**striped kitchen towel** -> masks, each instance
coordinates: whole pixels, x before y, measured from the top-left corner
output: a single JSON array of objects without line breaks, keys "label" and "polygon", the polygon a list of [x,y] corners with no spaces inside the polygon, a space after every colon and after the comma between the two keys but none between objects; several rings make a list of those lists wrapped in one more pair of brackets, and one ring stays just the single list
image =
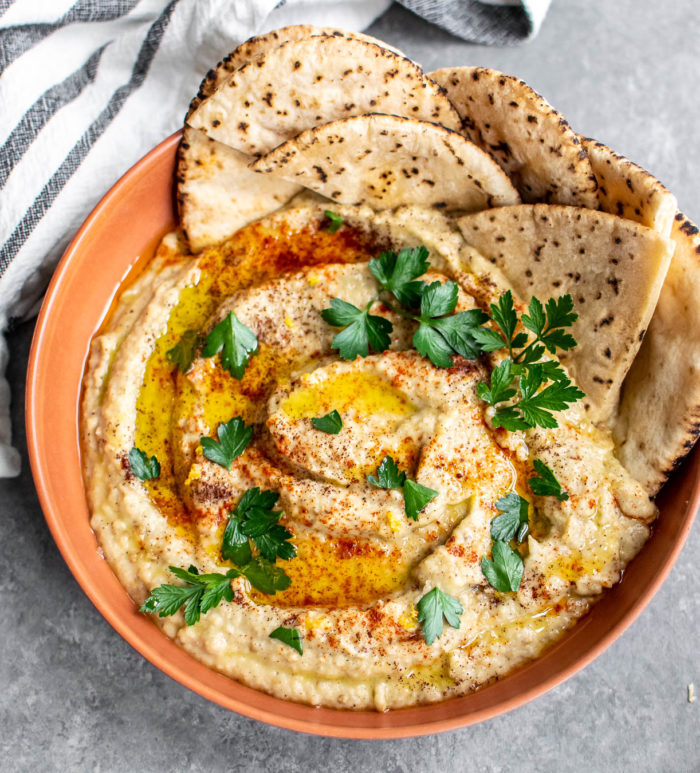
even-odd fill
[{"label": "striped kitchen towel", "polygon": [[[207,69],[245,38],[270,29],[300,22],[359,30],[367,26],[390,5],[389,0],[224,0],[0,0],[0,477],[17,475],[21,459],[10,443],[9,388],[4,378],[8,350],[1,334],[12,322],[34,315],[56,262],[82,221],[114,181],[153,146],[180,127],[190,99]],[[513,43],[535,34],[551,0],[401,0],[406,7],[455,34],[482,43]]]}]

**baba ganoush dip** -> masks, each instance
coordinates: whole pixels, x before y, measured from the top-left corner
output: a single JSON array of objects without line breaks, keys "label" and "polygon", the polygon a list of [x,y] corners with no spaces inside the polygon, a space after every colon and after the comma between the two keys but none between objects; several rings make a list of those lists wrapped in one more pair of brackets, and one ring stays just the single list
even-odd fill
[{"label": "baba ganoush dip", "polygon": [[[387,710],[468,694],[538,656],[592,607],[646,541],[657,508],[616,459],[610,434],[590,424],[580,399],[553,413],[557,425],[507,429],[494,419],[499,407],[483,397],[508,350],[464,356],[465,341],[450,344],[449,319],[465,312],[494,330],[491,308],[508,290],[502,277],[469,274],[461,257],[468,246],[450,219],[433,210],[410,207],[377,214],[367,207],[334,206],[332,217],[315,201],[297,199],[283,210],[243,228],[223,244],[189,256],[175,233],[167,235],[146,267],[122,289],[108,319],[93,341],[84,379],[81,425],[85,480],[93,528],[107,560],[127,592],[179,646],[206,665],[245,684],[284,699],[326,707]],[[428,270],[405,274],[433,289],[435,304],[390,294],[377,278],[377,257],[386,253],[385,275],[402,260],[418,260],[420,247]],[[518,315],[528,310],[515,298]]]}]

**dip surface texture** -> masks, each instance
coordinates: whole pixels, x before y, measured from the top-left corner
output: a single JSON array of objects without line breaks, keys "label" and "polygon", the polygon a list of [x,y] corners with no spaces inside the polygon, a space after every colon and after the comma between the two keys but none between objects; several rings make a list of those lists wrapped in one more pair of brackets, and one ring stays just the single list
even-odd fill
[{"label": "dip surface texture", "polygon": [[[223,244],[191,257],[170,233],[137,279],[123,289],[107,322],[93,342],[85,377],[81,420],[86,484],[94,529],[107,560],[134,601],[141,605],[155,586],[176,582],[168,566],[223,573],[235,565],[221,557],[221,543],[229,516],[247,490],[255,487],[277,493],[282,525],[292,533],[296,556],[282,563],[292,583],[274,595],[255,590],[242,576],[232,580],[233,595],[188,626],[182,612],[152,620],[199,661],[248,685],[286,699],[328,707],[381,710],[437,701],[471,692],[536,657],[584,615],[643,545],[657,510],[615,457],[610,435],[590,424],[580,404],[557,414],[559,427],[510,432],[492,427],[492,410],[477,395],[477,384],[487,381],[497,356],[471,360],[456,356],[452,368],[437,368],[410,344],[417,325],[381,301],[367,262],[384,250],[425,245],[429,251],[428,282],[460,281],[456,312],[485,307],[495,289],[463,271],[462,251],[469,249],[450,219],[434,211],[406,208],[377,214],[367,207],[335,207],[344,225],[333,234],[321,205],[304,200],[242,229]],[[518,549],[524,561],[522,582],[517,592],[500,593],[489,584],[480,567],[492,549],[491,522],[500,512],[495,503],[512,491],[530,501],[529,537]],[[222,367],[221,356],[204,357],[200,345],[185,373],[166,354],[188,333],[203,338],[231,312],[258,337],[258,349],[239,380]],[[347,362],[330,345],[338,331],[320,316],[336,297],[393,322],[390,348]],[[409,479],[438,493],[413,520],[407,517],[400,489],[376,487],[368,479],[389,455]],[[460,602],[459,628],[450,625],[428,646],[418,618],[417,602],[436,586]],[[217,427],[235,417],[254,427],[251,444],[227,468],[204,456],[201,437],[217,437]],[[535,458],[551,467],[569,499],[535,496],[528,486]],[[160,476],[143,482],[132,474],[128,453],[135,447],[160,460]],[[303,641],[303,655],[269,634],[280,627],[297,629]],[[334,411],[340,415],[343,429],[336,434],[319,431],[310,421]]]}]

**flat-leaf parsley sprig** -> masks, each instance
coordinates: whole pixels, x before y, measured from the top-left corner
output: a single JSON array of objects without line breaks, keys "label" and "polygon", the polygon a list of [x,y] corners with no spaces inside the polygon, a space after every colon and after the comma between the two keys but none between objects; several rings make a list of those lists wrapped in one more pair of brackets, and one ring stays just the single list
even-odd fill
[{"label": "flat-leaf parsley sprig", "polygon": [[252,558],[251,542],[256,546],[262,556],[272,563],[278,558],[289,560],[296,555],[296,549],[289,541],[293,536],[286,528],[278,523],[283,511],[273,510],[280,495],[276,492],[267,490],[261,491],[257,486],[244,493],[235,509],[230,512],[229,520],[224,532],[221,550],[222,557],[240,565],[246,565]]},{"label": "flat-leaf parsley sprig", "polygon": [[398,466],[391,456],[386,455],[382,460],[376,471],[376,476],[368,475],[367,480],[373,486],[378,488],[403,490],[405,514],[408,518],[415,521],[428,504],[440,494],[440,493],[407,478],[407,472],[399,470]]},{"label": "flat-leaf parsley sprig", "polygon": [[[275,491],[261,491],[257,486],[246,491],[231,514],[224,533],[221,549],[222,558],[237,564],[224,573],[200,574],[197,568],[191,565],[188,570],[170,565],[169,570],[185,585],[163,584],[153,589],[139,611],[156,614],[162,617],[173,615],[183,606],[187,625],[194,625],[203,614],[223,601],[233,601],[232,579],[244,576],[256,590],[267,595],[272,595],[289,587],[291,580],[282,567],[275,565],[277,557],[287,561],[296,555],[296,549],[289,541],[293,535],[278,522],[283,512],[273,510],[279,496]],[[251,543],[257,548],[259,554],[253,555]]]},{"label": "flat-leaf parsley sprig", "polygon": [[[472,337],[486,353],[506,349],[509,355],[492,372],[489,384],[478,384],[477,391],[479,397],[496,409],[492,420],[494,425],[512,431],[536,427],[555,428],[559,426],[554,412],[564,410],[585,395],[568,377],[559,363],[554,360],[541,360],[547,350],[552,356],[560,349],[566,352],[576,346],[576,340],[565,329],[573,324],[578,316],[573,310],[573,299],[567,294],[557,299],[551,298],[544,304],[534,296],[530,301],[527,314],[521,316],[521,325],[534,334],[534,340],[524,331],[517,332],[518,320],[511,291],[506,291],[496,304],[490,304],[491,318],[497,329],[480,327],[472,331]],[[510,405],[502,405],[515,399]]]},{"label": "flat-leaf parsley sprig", "polygon": [[262,556],[257,556],[244,566],[229,569],[226,573],[212,573],[200,574],[195,566],[190,566],[188,570],[169,565],[169,570],[179,579],[183,581],[184,585],[163,584],[153,589],[139,610],[146,613],[157,613],[159,617],[166,617],[174,614],[184,605],[185,621],[188,626],[197,623],[202,615],[217,606],[223,600],[232,601],[234,597],[231,582],[235,577],[243,576],[247,578],[253,587],[267,594],[273,594],[288,587],[290,583],[289,577],[279,568],[266,561]]},{"label": "flat-leaf parsley sprig", "polygon": [[[379,293],[367,305],[364,310],[338,298],[330,299],[331,306],[321,312],[323,319],[330,324],[344,329],[334,337],[330,347],[338,350],[342,359],[352,360],[359,356],[366,357],[371,350],[379,354],[390,347],[393,324],[385,318],[368,312],[375,303],[380,302],[390,311],[419,324],[413,338],[413,345],[420,354],[428,358],[436,367],[449,368],[453,365],[452,355],[460,355],[472,360],[481,356],[482,349],[473,336],[473,331],[489,319],[479,308],[454,314],[458,299],[458,284],[453,281],[427,283],[419,279],[430,267],[427,247],[402,248],[398,253],[391,250],[384,252],[369,262],[370,271],[379,283]],[[392,301],[398,301],[399,307],[394,306]]]},{"label": "flat-leaf parsley sprig", "polygon": [[[524,563],[520,552],[508,543],[514,542],[518,545],[524,542],[529,534],[529,521],[530,505],[528,501],[513,491],[498,499],[495,505],[500,514],[491,521],[492,558],[483,557],[481,563],[482,572],[492,587],[501,592],[514,592],[519,589],[522,579]],[[554,496],[560,501],[569,500],[569,495],[562,487],[551,468],[539,459],[535,459],[533,465],[538,475],[530,478],[528,484],[533,493],[539,496]]]}]

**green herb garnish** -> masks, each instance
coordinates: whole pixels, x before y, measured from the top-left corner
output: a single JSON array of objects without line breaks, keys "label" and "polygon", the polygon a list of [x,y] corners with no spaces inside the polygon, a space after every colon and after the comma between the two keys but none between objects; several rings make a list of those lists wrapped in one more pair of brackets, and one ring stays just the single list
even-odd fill
[{"label": "green herb garnish", "polygon": [[417,520],[419,513],[423,511],[427,504],[438,496],[438,492],[415,482],[410,480],[406,480],[404,486],[404,501],[405,511],[408,518],[413,520]]},{"label": "green herb garnish", "polygon": [[371,485],[379,488],[390,489],[401,489],[404,485],[406,481],[406,472],[399,471],[398,466],[391,456],[385,456],[378,467],[376,473],[376,477],[368,474],[367,479]]},{"label": "green herb garnish", "polygon": [[385,351],[391,344],[390,335],[393,329],[392,323],[383,317],[369,314],[369,310],[375,301],[374,299],[362,310],[347,302],[337,298],[330,299],[331,308],[322,310],[321,315],[326,322],[335,327],[345,328],[334,337],[331,343],[331,348],[338,350],[341,358],[347,360],[354,360],[358,355],[362,357],[368,356],[370,348],[377,353]]},{"label": "green herb garnish", "polygon": [[166,352],[166,357],[169,361],[177,366],[182,373],[186,373],[189,370],[194,359],[196,350],[200,342],[200,336],[197,330],[186,330],[179,342],[173,347]]},{"label": "green herb garnish", "polygon": [[192,566],[187,570],[170,565],[169,570],[179,579],[184,581],[186,585],[174,585],[164,584],[154,588],[140,609],[141,612],[153,613],[157,612],[160,618],[175,614],[184,604],[186,625],[192,625],[199,621],[201,614],[218,605],[223,599],[233,601],[233,592],[230,585],[232,579],[240,574],[234,568],[225,574],[213,573],[200,575],[196,567]]},{"label": "green herb garnish", "polygon": [[505,542],[515,539],[519,543],[524,541],[529,531],[529,502],[514,492],[510,493],[496,501],[496,505],[502,514],[491,520],[491,536],[493,540]]},{"label": "green herb garnish", "polygon": [[221,322],[214,327],[208,335],[202,353],[204,357],[211,357],[221,351],[221,362],[224,369],[228,370],[233,377],[240,380],[243,376],[251,355],[258,352],[258,342],[255,333],[242,323],[238,319],[234,312],[230,312]]},{"label": "green herb garnish", "polygon": [[140,608],[141,612],[156,613],[162,618],[176,613],[179,608],[185,606],[185,621],[188,626],[199,622],[200,616],[219,604],[223,600],[232,601],[234,596],[231,584],[232,579],[241,576],[246,577],[254,588],[266,594],[272,595],[289,587],[291,581],[281,568],[275,566],[261,556],[256,556],[245,566],[229,569],[225,574],[217,573],[200,574],[195,566],[190,566],[188,570],[173,566],[168,569],[186,585],[177,585],[163,584],[153,589],[148,597]]},{"label": "green herb garnish", "polygon": [[[347,328],[332,340],[332,348],[340,349],[341,358],[348,359],[368,355],[370,346],[377,353],[389,348],[393,325],[382,317],[369,315],[369,308],[380,299],[387,308],[398,314],[419,324],[413,338],[414,347],[438,367],[453,367],[452,356],[457,354],[473,360],[483,352],[472,332],[489,318],[479,308],[454,314],[458,298],[458,284],[453,281],[426,283],[417,279],[429,269],[427,247],[402,248],[399,252],[387,251],[370,261],[369,268],[380,285],[379,293],[363,311],[337,298],[331,300],[331,309],[325,309],[322,313],[324,320],[332,325]],[[396,309],[390,300],[381,296],[390,292],[401,306]]]},{"label": "green herb garnish", "polygon": [[406,516],[413,520],[417,520],[418,514],[440,493],[429,488],[407,479],[407,472],[399,470],[398,466],[391,456],[385,456],[378,467],[376,477],[368,474],[367,479],[372,486],[387,489],[403,489],[404,505]]},{"label": "green herb garnish", "polygon": [[[535,334],[535,339],[530,342],[528,332],[516,332],[518,322],[511,291],[506,291],[496,304],[490,304],[491,318],[499,330],[480,327],[472,330],[472,336],[487,353],[507,348],[509,356],[492,371],[490,384],[478,384],[477,391],[479,397],[496,408],[493,418],[493,425],[512,431],[538,427],[554,428],[560,426],[553,413],[567,408],[586,395],[568,379],[559,362],[541,359],[546,350],[553,354],[559,349],[568,350],[576,346],[576,340],[563,329],[573,324],[578,315],[573,312],[573,300],[569,294],[558,299],[550,298],[544,307],[536,297],[531,298],[527,314],[522,314],[522,325]],[[501,403],[512,400],[518,398],[512,405],[499,407]]]},{"label": "green herb garnish", "polygon": [[435,282],[425,287],[421,295],[420,316],[414,317],[420,324],[413,338],[414,346],[420,354],[429,358],[436,367],[450,368],[453,364],[452,355],[459,354],[468,359],[476,359],[482,353],[481,348],[474,337],[474,331],[489,318],[481,310],[475,309],[453,314],[458,298],[458,284],[453,281],[448,281],[443,284]]},{"label": "green herb garnish", "polygon": [[443,617],[452,628],[460,628],[460,616],[463,612],[463,608],[458,600],[435,587],[421,598],[417,603],[418,615],[418,620],[422,625],[423,634],[427,645],[432,644],[434,640],[442,635],[444,626]]},{"label": "green herb garnish", "polygon": [[378,258],[374,258],[369,261],[370,270],[380,284],[382,291],[391,292],[400,303],[408,308],[412,308],[418,305],[425,283],[414,280],[426,273],[430,264],[428,260],[428,251],[425,246],[401,249],[398,254],[392,250],[381,253]]},{"label": "green herb garnish", "polygon": [[280,626],[269,634],[269,638],[276,639],[293,648],[301,655],[303,655],[303,642],[300,631],[297,629],[284,627]]},{"label": "green herb garnish", "polygon": [[135,447],[129,451],[128,458],[130,471],[138,478],[143,481],[154,479],[159,477],[161,469],[156,456],[152,456],[149,458],[145,452]]},{"label": "green herb garnish", "polygon": [[564,501],[569,499],[569,494],[564,490],[551,469],[542,460],[536,459],[533,464],[539,477],[530,478],[528,482],[533,493],[539,496],[554,496],[560,501]]},{"label": "green herb garnish", "polygon": [[202,437],[200,441],[204,456],[210,460],[230,470],[232,462],[245,451],[252,438],[253,432],[253,426],[246,426],[241,416],[232,418],[228,423],[220,423],[217,428],[218,441],[208,437]]},{"label": "green herb garnish", "polygon": [[325,217],[330,221],[326,228],[327,232],[331,234],[335,234],[339,229],[343,223],[342,217],[336,213],[330,210],[325,210],[324,213]]},{"label": "green herb garnish", "polygon": [[511,548],[506,541],[496,540],[492,546],[492,561],[485,556],[481,560],[481,568],[484,575],[493,588],[501,592],[511,592],[519,590],[523,572],[523,561],[519,553]]},{"label": "green herb garnish", "polygon": [[279,494],[268,490],[262,491],[257,487],[245,491],[236,508],[232,510],[224,533],[221,551],[222,557],[240,565],[247,564],[252,558],[251,540],[262,556],[273,563],[277,557],[288,561],[296,555],[296,549],[289,541],[293,536],[279,521],[282,512],[273,509],[279,498]]},{"label": "green herb garnish", "polygon": [[337,410],[334,410],[323,416],[311,419],[311,422],[314,428],[320,431],[330,434],[338,434],[341,430],[343,425],[341,417]]}]

